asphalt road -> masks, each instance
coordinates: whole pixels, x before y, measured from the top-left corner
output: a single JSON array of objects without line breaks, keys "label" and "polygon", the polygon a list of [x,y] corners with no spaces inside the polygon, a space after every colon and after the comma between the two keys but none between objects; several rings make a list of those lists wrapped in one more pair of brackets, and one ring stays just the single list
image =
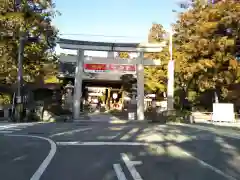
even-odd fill
[{"label": "asphalt road", "polygon": [[31,178],[38,168],[44,159],[45,159],[49,152],[49,146],[48,142],[44,141],[34,138],[27,137],[9,136],[0,136],[0,179],[3,180],[26,180]]},{"label": "asphalt road", "polygon": [[142,123],[136,124],[110,124],[106,122],[77,122],[79,123],[39,124],[7,126],[0,127],[0,180],[40,180],[144,180],[211,180],[215,179],[222,180],[236,180],[240,179],[240,132],[230,129],[212,128],[214,129],[195,128],[170,125],[146,124]]}]

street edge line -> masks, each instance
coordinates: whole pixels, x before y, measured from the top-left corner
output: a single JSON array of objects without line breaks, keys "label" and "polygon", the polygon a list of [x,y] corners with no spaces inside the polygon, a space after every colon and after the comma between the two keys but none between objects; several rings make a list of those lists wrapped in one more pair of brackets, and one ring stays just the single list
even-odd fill
[{"label": "street edge line", "polygon": [[4,136],[19,137],[23,137],[34,138],[43,140],[48,141],[48,142],[50,145],[50,151],[48,155],[41,164],[37,170],[32,176],[30,179],[31,180],[40,180],[41,177],[44,172],[50,163],[54,156],[56,152],[57,148],[56,144],[51,139],[43,137],[31,135],[16,135],[10,134],[12,135],[7,134],[7,135]]},{"label": "street edge line", "polygon": [[224,177],[229,180],[237,180],[237,179],[230,175],[229,175],[215,167],[196,157],[194,156],[190,153],[184,150],[182,150],[185,155],[190,157],[197,161],[197,162],[205,167],[209,168],[209,169],[218,174]]}]

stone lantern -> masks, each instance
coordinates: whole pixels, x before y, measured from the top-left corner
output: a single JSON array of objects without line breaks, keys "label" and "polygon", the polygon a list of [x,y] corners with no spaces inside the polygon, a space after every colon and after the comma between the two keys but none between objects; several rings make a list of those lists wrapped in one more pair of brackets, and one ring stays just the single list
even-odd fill
[{"label": "stone lantern", "polygon": [[64,88],[64,100],[65,108],[70,110],[70,111],[72,110],[73,98],[73,91],[74,87],[70,81]]}]

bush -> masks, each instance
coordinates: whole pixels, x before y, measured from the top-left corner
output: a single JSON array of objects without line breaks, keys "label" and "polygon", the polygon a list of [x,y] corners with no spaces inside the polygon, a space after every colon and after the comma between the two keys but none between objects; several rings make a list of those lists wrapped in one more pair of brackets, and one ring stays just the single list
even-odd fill
[{"label": "bush", "polygon": [[191,123],[190,116],[191,118],[191,112],[189,111],[175,111],[175,113],[168,115],[167,120],[167,122],[171,122],[182,123]]}]

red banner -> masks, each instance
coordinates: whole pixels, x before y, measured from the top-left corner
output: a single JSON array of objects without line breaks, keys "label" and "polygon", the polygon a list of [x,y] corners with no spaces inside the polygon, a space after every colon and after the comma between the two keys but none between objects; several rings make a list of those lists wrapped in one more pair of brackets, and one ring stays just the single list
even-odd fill
[{"label": "red banner", "polygon": [[84,69],[91,70],[107,70],[107,65],[105,64],[84,64]]},{"label": "red banner", "polygon": [[84,71],[87,72],[97,73],[102,72],[111,72],[128,73],[135,73],[136,69],[136,66],[134,65],[128,65],[112,64],[84,64]]},{"label": "red banner", "polygon": [[113,64],[109,64],[109,70],[112,71],[135,71],[136,70],[136,66],[134,65],[125,65]]}]

